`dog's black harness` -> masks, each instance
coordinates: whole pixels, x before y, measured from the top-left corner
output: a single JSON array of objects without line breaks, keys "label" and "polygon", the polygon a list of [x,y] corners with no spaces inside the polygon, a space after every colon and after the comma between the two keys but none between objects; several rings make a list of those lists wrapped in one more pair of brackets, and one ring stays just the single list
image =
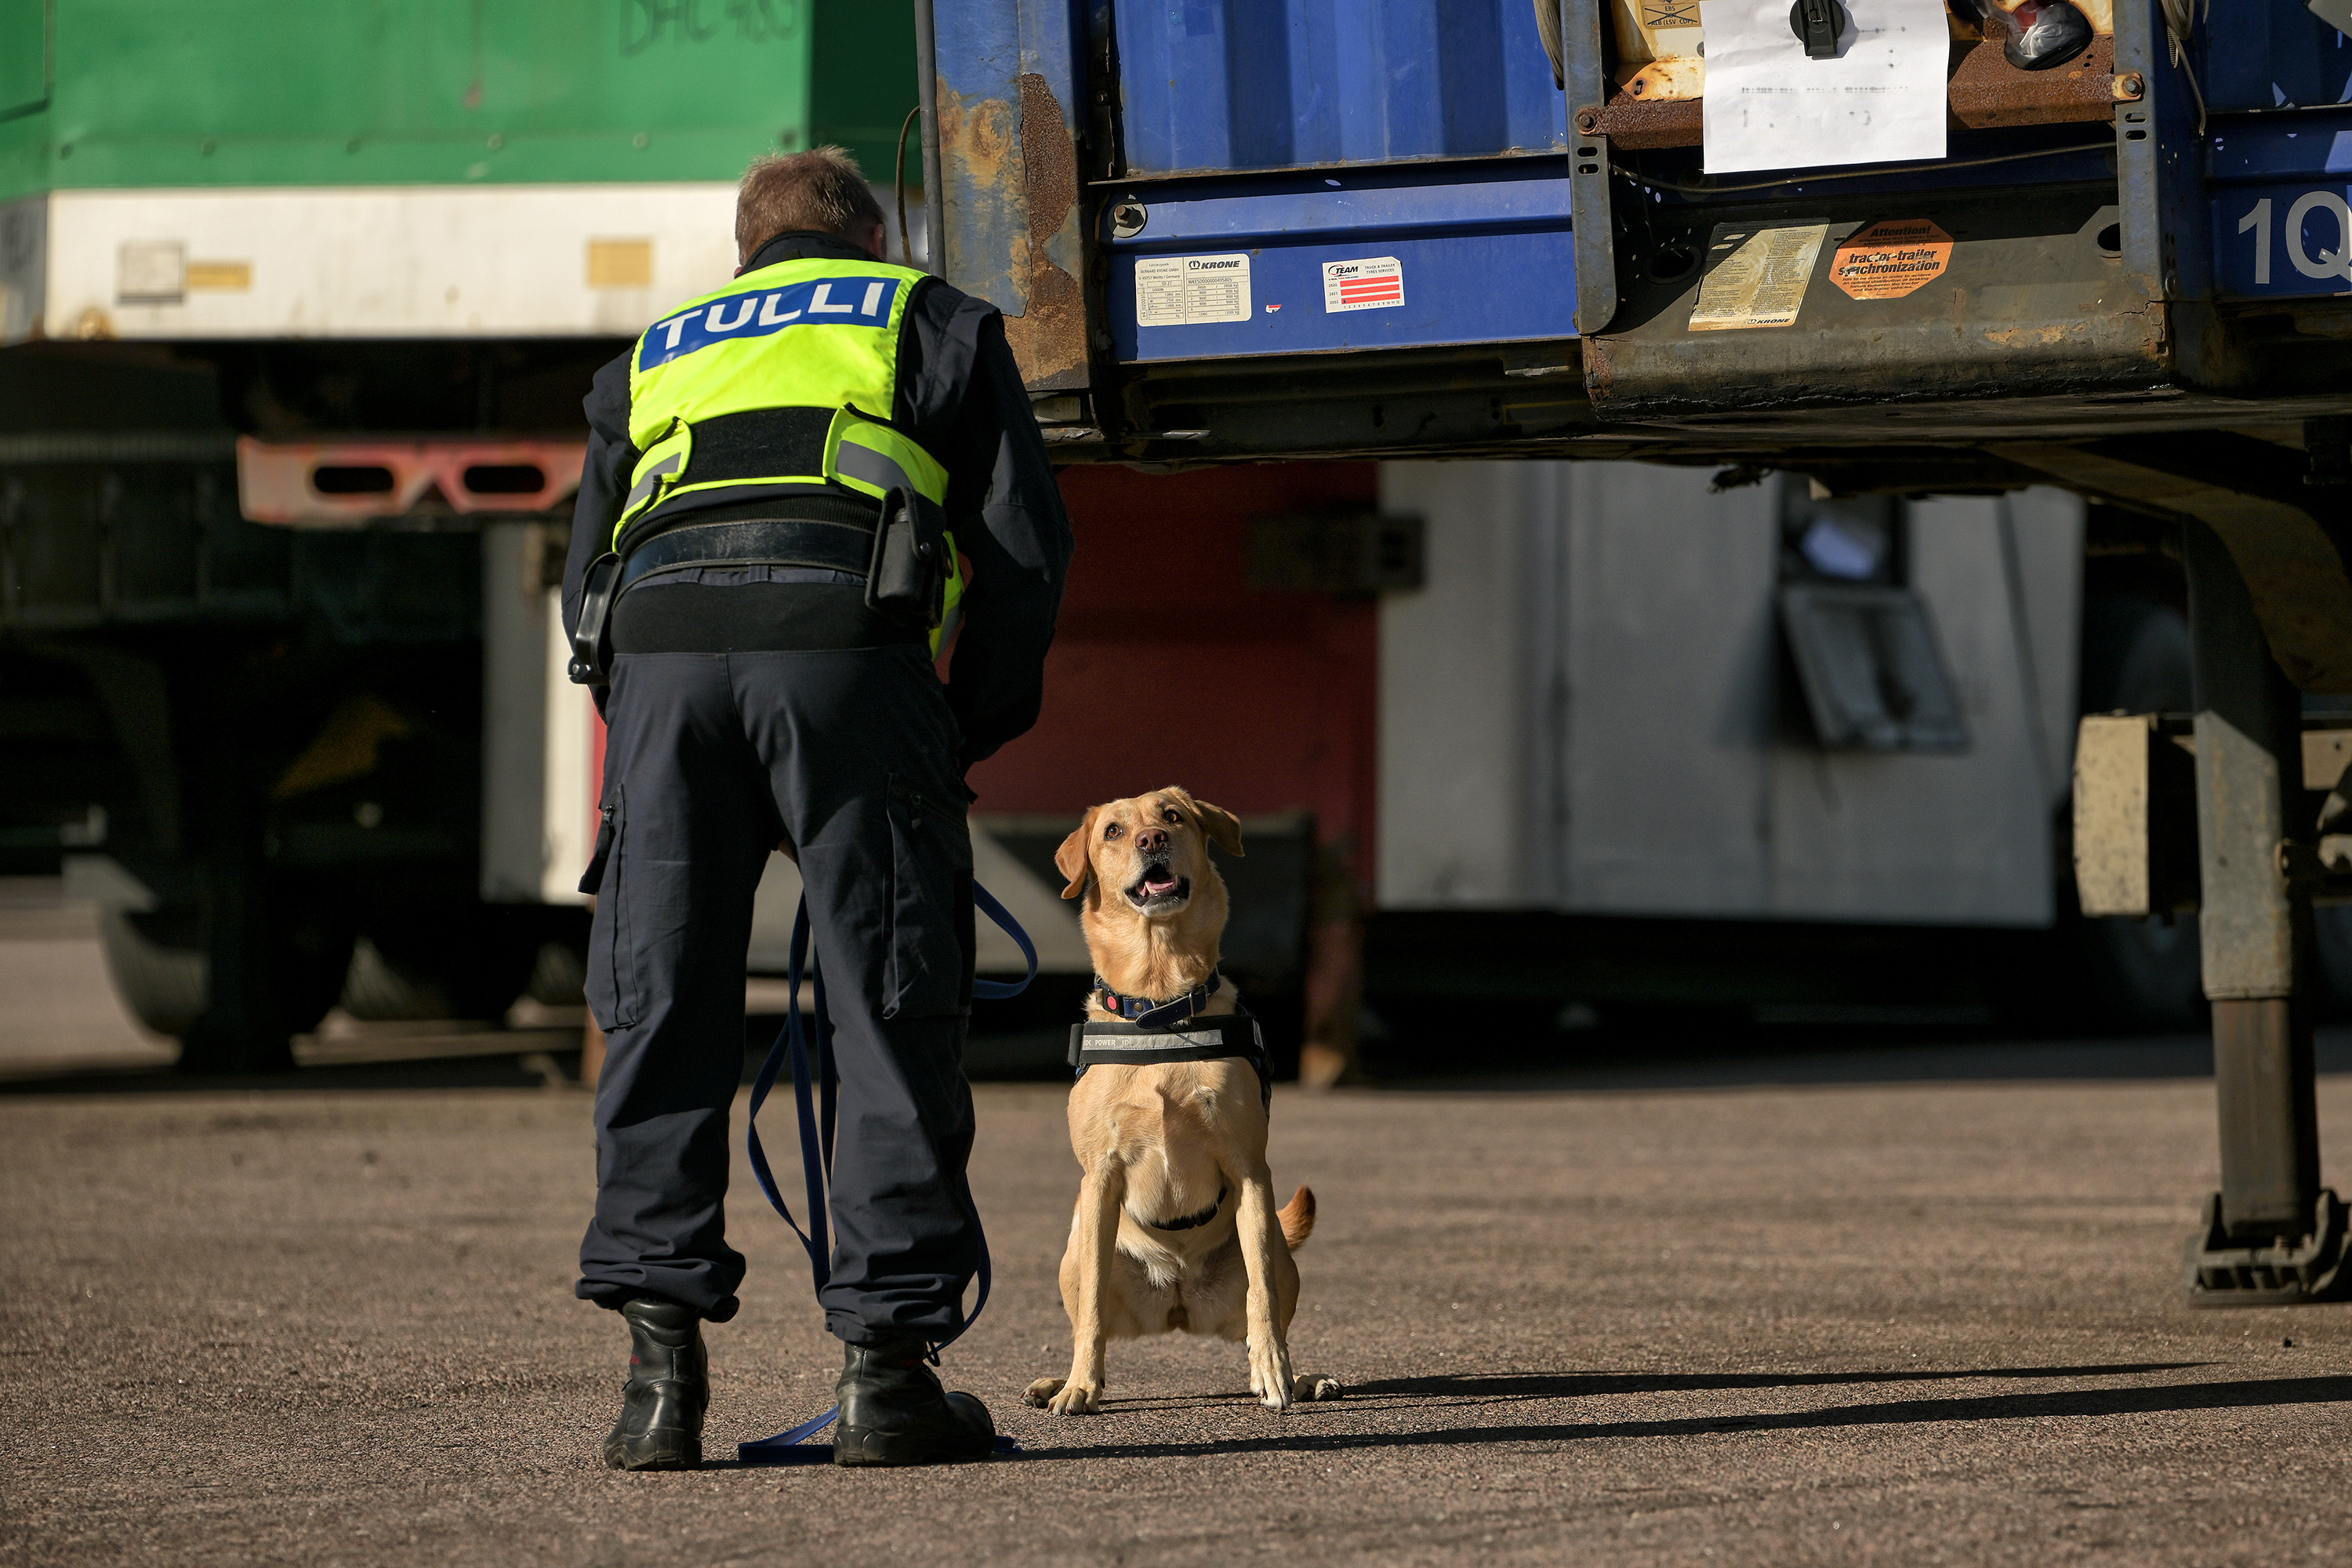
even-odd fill
[{"label": "dog's black harness", "polygon": [[1263,1104],[1270,1110],[1271,1075],[1257,1020],[1244,1011],[1230,1015],[1190,1017],[1176,1025],[1163,1026],[1109,1021],[1080,1023],[1072,1027],[1068,1060],[1079,1076],[1096,1065],[1152,1065],[1160,1063],[1240,1058],[1248,1062],[1260,1079]]}]

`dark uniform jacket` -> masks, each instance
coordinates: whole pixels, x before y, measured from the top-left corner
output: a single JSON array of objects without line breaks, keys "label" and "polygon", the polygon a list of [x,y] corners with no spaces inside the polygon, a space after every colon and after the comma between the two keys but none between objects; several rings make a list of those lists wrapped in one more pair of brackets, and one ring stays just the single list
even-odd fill
[{"label": "dark uniform jacket", "polygon": [[[1042,662],[1051,640],[1073,544],[1066,515],[996,308],[934,279],[919,287],[908,309],[901,342],[895,421],[949,469],[948,521],[971,569],[947,686],[948,703],[962,731],[964,766],[988,756],[1034,724],[1042,700]],[[789,629],[796,597],[842,592],[794,569],[698,573],[688,584],[634,588],[621,602],[632,614],[626,637],[616,609],[614,644],[617,652],[735,651],[807,647]],[[584,406],[592,432],[563,584],[562,608],[567,633],[577,625],[585,569],[607,548],[639,454],[629,440],[629,350],[599,370]],[[770,241],[750,260],[745,271],[793,258],[869,260],[868,254],[828,234],[791,233]],[[758,515],[794,516],[791,497],[757,506]]]}]

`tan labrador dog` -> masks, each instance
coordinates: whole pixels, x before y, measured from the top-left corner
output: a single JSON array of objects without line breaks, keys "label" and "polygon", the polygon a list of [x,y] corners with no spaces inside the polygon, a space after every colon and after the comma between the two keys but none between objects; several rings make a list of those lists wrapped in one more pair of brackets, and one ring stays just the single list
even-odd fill
[{"label": "tan labrador dog", "polygon": [[[1101,1410],[1107,1340],[1180,1331],[1247,1342],[1251,1392],[1269,1409],[1341,1394],[1332,1379],[1294,1375],[1286,1336],[1297,1305],[1299,1279],[1291,1254],[1312,1232],[1317,1204],[1305,1186],[1277,1213],[1265,1156],[1268,1131],[1265,1092],[1249,1061],[1226,1059],[1089,1067],[1074,1088],[1067,1109],[1072,1144],[1084,1173],[1059,1282],[1075,1338],[1069,1375],[1033,1382],[1024,1401],[1067,1416]],[[1173,787],[1093,807],[1055,855],[1067,899],[1084,899],[1080,920],[1097,976],[1086,1013],[1090,1021],[1117,1021],[1101,991],[1158,1000],[1183,997],[1216,974],[1228,893],[1207,852],[1210,842],[1236,858],[1244,852],[1234,816]],[[1236,992],[1223,984],[1197,1014],[1214,1017],[1236,1012]]]}]

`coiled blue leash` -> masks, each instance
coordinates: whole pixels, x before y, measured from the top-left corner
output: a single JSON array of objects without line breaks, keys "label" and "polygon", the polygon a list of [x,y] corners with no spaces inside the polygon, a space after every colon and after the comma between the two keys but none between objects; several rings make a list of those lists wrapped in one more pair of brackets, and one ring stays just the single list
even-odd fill
[{"label": "coiled blue leash", "polygon": [[[788,1008],[786,1021],[754,1081],[747,1120],[747,1151],[752,1171],[766,1198],[798,1237],[810,1260],[815,1290],[820,1293],[830,1278],[826,1181],[834,1153],[837,1075],[833,1058],[830,1026],[821,967],[809,963],[814,997],[814,1029],[804,1032],[798,1004],[804,962],[810,961],[810,924],[804,894],[796,914],[788,957]],[[781,1195],[757,1131],[756,1117],[788,1058],[793,1069],[809,1225],[803,1231]],[[839,1406],[767,1439],[739,1444],[739,1459],[745,1464],[819,1463],[830,1459],[829,1447],[805,1444],[837,1419]],[[1028,972],[1019,983],[972,979],[972,994],[979,999],[1003,999],[1022,994],[1037,973],[1037,955],[1030,938],[1003,904],[975,881],[972,889],[975,907],[1013,938],[1024,955]],[[961,1194],[981,1245],[975,1305],[956,1330],[934,1346],[942,1349],[968,1331],[984,1310],[991,1289],[991,1267],[984,1232],[966,1183]],[[1017,1452],[1015,1440],[1001,1435],[996,1440],[998,1452]]]}]

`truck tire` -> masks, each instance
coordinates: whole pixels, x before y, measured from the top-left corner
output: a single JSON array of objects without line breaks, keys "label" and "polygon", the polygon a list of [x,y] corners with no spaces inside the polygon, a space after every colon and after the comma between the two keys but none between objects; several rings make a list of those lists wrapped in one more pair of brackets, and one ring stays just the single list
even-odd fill
[{"label": "truck tire", "polygon": [[2324,1022],[2340,1022],[2352,1017],[2352,905],[2322,905],[2314,910],[2316,1016]]},{"label": "truck tire", "polygon": [[535,1002],[550,1007],[580,1007],[585,1005],[584,990],[586,962],[584,948],[564,940],[549,940],[538,948],[526,993]]},{"label": "truck tire", "polygon": [[337,1001],[351,958],[352,932],[343,900],[329,888],[280,883],[258,896],[262,910],[242,924],[244,938],[262,947],[250,960],[254,988],[243,997],[218,998],[208,955],[199,958],[206,969],[204,1009],[179,1031],[182,1048],[177,1070],[189,1074],[276,1074],[294,1070],[290,1038],[313,1030]]},{"label": "truck tire", "polygon": [[431,975],[387,959],[368,935],[357,939],[339,1005],[352,1017],[365,1022],[445,1019],[454,1016],[446,992]]},{"label": "truck tire", "polygon": [[2095,973],[2093,994],[2100,1004],[2095,1023],[2135,1032],[2187,1033],[2202,1029],[2205,1020],[2198,921],[2194,913],[2176,915],[2168,924],[2159,918],[2080,920]]},{"label": "truck tire", "polygon": [[180,1037],[204,1011],[207,997],[207,963],[201,943],[197,910],[171,909],[149,912],[110,908],[100,912],[100,931],[103,952],[117,994],[131,1016],[145,1028],[163,1037]]},{"label": "truck tire", "polygon": [[504,917],[510,911],[478,906],[452,909],[422,909],[375,919],[355,946],[341,999],[344,1010],[362,1021],[500,1020],[531,981],[539,946],[522,921]]}]

